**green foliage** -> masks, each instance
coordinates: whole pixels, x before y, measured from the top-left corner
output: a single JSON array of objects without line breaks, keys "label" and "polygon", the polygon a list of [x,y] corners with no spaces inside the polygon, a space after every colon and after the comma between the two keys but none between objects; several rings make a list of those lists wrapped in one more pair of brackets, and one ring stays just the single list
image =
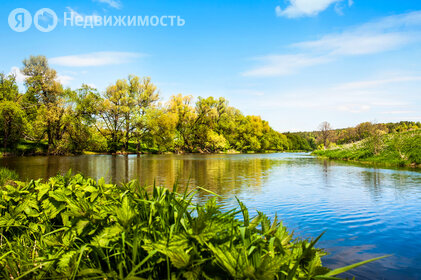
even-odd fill
[{"label": "green foliage", "polygon": [[[342,129],[330,130],[330,138],[331,142],[338,144],[347,144],[352,143],[366,139],[375,136],[376,133],[384,134],[401,132],[412,131],[421,128],[421,123],[419,122],[402,121],[397,123],[377,123],[365,122],[361,123],[356,126]],[[317,142],[323,143],[322,139],[322,135],[321,131],[316,131],[309,133],[303,133],[305,138],[310,139],[311,137],[315,137]]]},{"label": "green foliage", "polygon": [[385,134],[380,131],[375,132],[372,136],[354,144],[350,144],[327,150],[318,150],[314,152],[314,154],[334,159],[339,159],[352,160],[383,163],[402,166],[409,165],[417,165],[421,164],[421,129],[410,131],[400,132],[389,134]]},{"label": "green foliage", "polygon": [[74,154],[86,151],[107,152],[175,152],[179,153],[190,152],[202,152],[207,153],[233,151],[251,152],[282,151],[290,149],[299,150],[310,150],[309,142],[299,137],[287,137],[271,128],[268,123],[257,116],[245,116],[236,108],[230,106],[225,98],[199,97],[194,104],[192,97],[179,94],[171,97],[167,103],[161,103],[158,90],[149,77],[142,78],[130,74],[127,79],[119,79],[102,93],[84,84],[77,90],[65,89],[58,81],[56,71],[50,67],[46,56],[31,56],[23,61],[22,72],[25,76],[26,93],[20,94],[14,76],[0,75],[0,102],[12,102],[14,106],[0,112],[0,117],[7,118],[6,124],[1,127],[5,148],[11,151],[11,145],[18,145],[21,141],[37,143],[37,153],[42,147],[41,142],[47,143],[47,154]]},{"label": "green foliage", "polygon": [[[66,130],[66,113],[68,113],[64,105],[64,92],[62,86],[57,80],[57,74],[55,70],[49,67],[48,61],[45,56],[30,56],[29,59],[25,59],[23,62],[22,74],[26,75],[25,82],[27,89],[25,96],[26,103],[25,107],[30,108],[27,114],[33,114],[32,120],[36,122],[41,128],[38,132],[42,135],[46,134],[48,139],[48,151],[52,153],[58,145]],[[36,108],[33,112],[31,108]]]},{"label": "green foliage", "polygon": [[4,149],[11,149],[15,148],[22,138],[26,123],[26,117],[24,112],[21,108],[16,102],[10,101],[0,101],[0,136]]},{"label": "green foliage", "polygon": [[[49,66],[47,58],[43,56],[31,56],[23,61],[22,72],[25,76],[26,93],[20,94],[14,75],[0,74],[0,134],[4,151],[19,154],[30,152],[26,150],[14,150],[18,145],[29,143],[37,143],[30,153],[46,152],[50,154],[77,154],[85,151],[106,152],[129,152],[133,153],[152,152],[160,153],[169,152],[183,153],[188,152],[211,153],[233,151],[245,152],[290,151],[308,151],[316,149],[320,144],[327,148],[336,144],[350,143],[370,138],[372,142],[366,141],[374,154],[379,154],[384,146],[379,142],[381,134],[416,130],[421,127],[421,123],[407,122],[381,124],[363,123],[351,128],[332,130],[329,124],[325,122],[324,128],[314,132],[302,132],[281,134],[270,127],[268,122],[257,116],[246,116],[230,105],[224,97],[200,97],[194,102],[192,96],[174,95],[165,103],[160,102],[159,90],[148,77],[141,78],[132,74],[125,79],[119,79],[102,93],[84,84],[77,90],[65,89],[58,81],[56,71]],[[418,157],[415,153],[411,158]]]},{"label": "green foliage", "polygon": [[69,175],[51,178],[45,183],[38,180],[27,183],[19,182],[7,184],[0,189],[0,277],[4,279],[326,279],[361,264],[332,271],[322,266],[321,259],[326,253],[314,246],[320,237],[310,241],[294,238],[276,218],[271,222],[262,212],[250,220],[246,206],[239,202],[243,220],[236,219],[237,210],[221,211],[214,196],[202,205],[193,203],[195,191],[177,195],[177,186],[171,191],[162,187],[144,188],[133,182],[119,186],[106,184],[102,178],[98,182],[78,175],[73,177]]},{"label": "green foliage", "polygon": [[19,92],[18,86],[16,82],[16,77],[13,75],[9,75],[7,77],[4,73],[0,73],[0,101],[18,101],[19,97],[20,97]]},{"label": "green foliage", "polygon": [[308,141],[303,137],[298,134],[288,133],[286,135],[288,139],[289,144],[289,148],[290,150],[301,151],[309,151],[314,149],[310,144],[310,142]]}]

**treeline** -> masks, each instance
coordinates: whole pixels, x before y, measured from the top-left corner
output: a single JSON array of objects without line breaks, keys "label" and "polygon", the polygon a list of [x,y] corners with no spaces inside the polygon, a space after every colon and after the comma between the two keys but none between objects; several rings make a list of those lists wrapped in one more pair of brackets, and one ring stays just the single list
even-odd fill
[{"label": "treeline", "polygon": [[166,103],[162,102],[157,88],[148,77],[142,78],[132,75],[125,79],[119,79],[102,93],[86,84],[75,90],[69,88],[65,89],[58,81],[56,71],[50,67],[45,56],[32,56],[24,60],[21,71],[25,76],[26,92],[20,93],[14,75],[0,74],[0,136],[4,151],[20,150],[24,145],[31,147],[32,152],[47,152],[51,154],[79,153],[83,151],[108,152],[215,152],[233,150],[243,152],[250,152],[296,150],[308,150],[312,149],[307,140],[295,135],[284,135],[271,128],[267,121],[262,120],[260,116],[245,116],[237,109],[229,105],[225,98],[199,97],[194,104],[191,96],[175,95]]},{"label": "treeline", "polygon": [[308,143],[312,149],[321,149],[339,145],[354,143],[369,138],[376,138],[382,135],[388,134],[399,133],[421,129],[421,122],[405,121],[394,123],[380,123],[364,122],[352,127],[340,129],[333,129],[328,122],[321,123],[317,131],[307,132],[297,132],[291,134],[298,137],[298,139],[303,139],[304,143]]}]

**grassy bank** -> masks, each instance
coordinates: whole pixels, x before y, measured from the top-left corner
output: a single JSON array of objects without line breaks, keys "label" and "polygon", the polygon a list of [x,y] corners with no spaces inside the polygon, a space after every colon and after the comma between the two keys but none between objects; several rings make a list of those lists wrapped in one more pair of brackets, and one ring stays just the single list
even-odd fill
[{"label": "grassy bank", "polygon": [[371,163],[375,163],[394,166],[421,166],[421,130],[415,130],[402,133],[398,133],[379,135],[375,135],[353,144],[349,144],[331,148],[330,149],[313,151],[313,154],[318,156],[325,157],[332,159],[348,160]]},{"label": "grassy bank", "polygon": [[[314,247],[318,238],[312,241],[295,238],[276,218],[271,222],[262,212],[251,220],[245,206],[239,201],[239,210],[221,211],[214,197],[203,205],[193,204],[194,192],[178,194],[176,185],[173,191],[161,187],[145,188],[134,182],[119,186],[107,184],[102,180],[97,181],[77,175],[73,176],[68,175],[51,178],[46,182],[37,181],[9,183],[0,188],[0,277],[4,279],[287,279],[327,279],[363,263],[332,271],[322,265],[321,258],[327,253]],[[240,212],[243,216],[242,220],[235,218]]]}]

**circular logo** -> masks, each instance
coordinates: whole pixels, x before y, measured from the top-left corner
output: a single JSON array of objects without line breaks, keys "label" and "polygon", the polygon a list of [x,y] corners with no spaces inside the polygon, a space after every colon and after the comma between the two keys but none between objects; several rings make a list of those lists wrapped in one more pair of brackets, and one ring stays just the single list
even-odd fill
[{"label": "circular logo", "polygon": [[48,8],[42,8],[35,13],[34,18],[34,24],[37,29],[42,32],[49,32],[53,30],[56,27],[58,19],[56,13],[52,10]]},{"label": "circular logo", "polygon": [[25,9],[21,8],[17,8],[10,12],[8,19],[8,22],[11,29],[17,32],[23,32],[25,31],[31,26],[32,22],[32,17],[30,13]]}]

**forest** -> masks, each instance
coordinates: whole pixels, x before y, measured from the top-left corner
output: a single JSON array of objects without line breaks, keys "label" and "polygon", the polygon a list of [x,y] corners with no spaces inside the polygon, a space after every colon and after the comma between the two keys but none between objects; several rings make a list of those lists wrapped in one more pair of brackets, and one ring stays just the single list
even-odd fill
[{"label": "forest", "polygon": [[357,142],[377,134],[399,133],[421,128],[420,122],[380,123],[364,122],[356,126],[342,129],[333,129],[329,123],[325,122],[320,125],[319,129],[312,132],[293,132],[281,133],[275,130],[259,116],[245,115],[238,109],[229,105],[228,100],[223,97],[193,97],[180,94],[172,95],[168,101],[164,102],[157,87],[150,78],[130,75],[125,79],[120,79],[109,85],[103,93],[84,83],[77,89],[66,88],[59,82],[57,72],[49,66],[46,56],[31,56],[24,60],[21,71],[25,76],[25,92],[20,91],[15,75],[0,73],[0,153],[22,155],[45,154],[78,154],[86,152],[111,153],[192,153],[246,152],[295,151],[308,151]]},{"label": "forest", "polygon": [[190,152],[208,153],[221,152],[253,152],[299,150],[310,150],[314,148],[310,141],[296,134],[282,134],[271,128],[268,123],[259,116],[245,116],[237,109],[229,105],[228,100],[222,97],[198,97],[195,103],[192,96],[174,95],[166,102],[162,101],[159,90],[149,77],[139,77],[131,74],[125,79],[120,79],[109,85],[103,93],[85,84],[77,89],[64,88],[58,80],[57,72],[49,66],[46,56],[31,56],[24,60],[21,71],[25,76],[25,92],[20,92],[15,75],[0,74],[0,139],[3,153],[25,154],[76,154],[84,152],[160,153],[171,152],[179,153]]}]

